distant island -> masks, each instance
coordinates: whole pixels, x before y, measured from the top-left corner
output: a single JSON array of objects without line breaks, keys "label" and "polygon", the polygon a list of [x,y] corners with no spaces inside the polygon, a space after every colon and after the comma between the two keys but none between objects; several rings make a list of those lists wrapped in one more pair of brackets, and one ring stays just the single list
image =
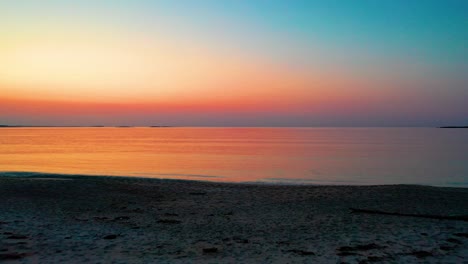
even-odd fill
[{"label": "distant island", "polygon": [[0,125],[0,128],[17,127],[22,127],[24,126],[12,125]]},{"label": "distant island", "polygon": [[[48,126],[28,125],[0,125],[0,128],[16,128],[21,127],[26,128],[30,127],[49,128],[59,128],[63,127],[64,128],[75,128],[73,127],[80,128],[80,127],[83,128],[90,127],[95,128],[106,127],[125,128],[131,128],[136,126],[129,126],[125,125],[117,126],[106,126],[102,125],[84,126]],[[155,126],[149,126],[147,127],[154,128],[160,128],[173,127],[171,126],[159,126],[153,125]]]},{"label": "distant island", "polygon": [[468,126],[440,126],[442,127],[438,127],[441,128],[468,128]]}]

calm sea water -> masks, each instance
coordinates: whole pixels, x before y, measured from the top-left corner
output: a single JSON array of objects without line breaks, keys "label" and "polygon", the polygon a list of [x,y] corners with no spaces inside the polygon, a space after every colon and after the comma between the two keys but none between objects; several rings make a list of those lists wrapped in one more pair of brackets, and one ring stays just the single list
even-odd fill
[{"label": "calm sea water", "polygon": [[16,171],[103,175],[117,175],[236,182],[258,182],[324,184],[422,184],[468,187],[468,129],[408,128],[1,128],[0,133],[0,171]]}]

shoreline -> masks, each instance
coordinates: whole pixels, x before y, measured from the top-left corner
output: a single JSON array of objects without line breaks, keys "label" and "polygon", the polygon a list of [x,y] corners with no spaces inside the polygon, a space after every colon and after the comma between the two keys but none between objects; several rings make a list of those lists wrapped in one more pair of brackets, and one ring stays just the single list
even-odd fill
[{"label": "shoreline", "polygon": [[193,177],[196,178],[203,178],[201,179],[182,179],[174,178],[154,177],[138,175],[139,176],[89,174],[74,174],[41,172],[23,171],[0,171],[0,179],[3,177],[31,179],[38,178],[56,178],[79,179],[84,179],[90,177],[92,178],[97,177],[105,179],[132,179],[139,180],[172,181],[181,181],[192,182],[211,183],[233,185],[274,186],[325,186],[323,187],[332,186],[344,186],[342,187],[351,186],[358,187],[381,186],[421,186],[441,188],[455,188],[468,189],[468,186],[458,183],[448,183],[444,185],[419,184],[417,183],[404,183],[388,184],[366,183],[342,184],[342,182],[324,181],[317,181],[305,179],[288,179],[282,180],[268,179],[264,181],[243,181],[239,182],[225,181],[220,180],[216,181],[202,179],[205,178],[212,178],[207,176]]},{"label": "shoreline", "polygon": [[62,175],[32,173],[29,177],[0,177],[0,260],[9,263],[82,263],[88,262],[145,263],[151,262],[166,263],[285,263],[394,262],[417,263],[464,262],[468,257],[468,222],[387,215],[353,213],[350,208],[396,212],[403,214],[454,215],[467,215],[468,188],[436,187],[417,185],[294,185],[222,183],[218,182],[110,176]]}]

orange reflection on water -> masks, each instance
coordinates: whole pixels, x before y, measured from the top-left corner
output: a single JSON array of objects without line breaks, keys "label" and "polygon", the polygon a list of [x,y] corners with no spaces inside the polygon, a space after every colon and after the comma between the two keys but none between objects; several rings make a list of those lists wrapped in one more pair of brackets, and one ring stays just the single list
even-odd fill
[{"label": "orange reflection on water", "polygon": [[[324,128],[142,128],[4,128],[0,129],[0,171],[22,171],[76,174],[135,176],[238,182],[265,181],[348,184],[385,183],[436,183],[443,181],[465,182],[468,171],[467,162],[459,162],[468,160],[468,135],[462,132],[432,129]],[[445,152],[441,148],[451,150]]]}]

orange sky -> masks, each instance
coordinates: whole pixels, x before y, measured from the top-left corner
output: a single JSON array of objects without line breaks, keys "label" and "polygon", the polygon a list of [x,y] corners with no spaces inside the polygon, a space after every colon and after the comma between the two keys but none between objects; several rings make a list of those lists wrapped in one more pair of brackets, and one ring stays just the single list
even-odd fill
[{"label": "orange sky", "polygon": [[[263,115],[275,116],[289,124],[290,118],[301,116],[296,125],[314,125],[314,120],[325,120],[331,116],[337,117],[337,125],[348,123],[351,117],[361,116],[359,124],[372,124],[384,118],[393,123],[393,116],[410,117],[421,124],[432,118],[461,121],[467,112],[461,99],[467,96],[466,78],[459,74],[459,56],[452,56],[450,52],[458,52],[456,48],[439,50],[429,45],[424,35],[409,35],[414,42],[406,42],[397,34],[390,37],[355,23],[359,21],[347,4],[335,9],[349,12],[349,28],[341,28],[339,24],[327,24],[308,14],[321,9],[288,5],[298,17],[304,16],[304,21],[283,21],[274,15],[265,25],[260,18],[268,11],[279,12],[285,8],[272,3],[261,9],[232,3],[233,9],[228,10],[213,3],[202,9],[187,9],[171,2],[155,4],[150,1],[136,1],[128,4],[114,4],[82,2],[71,5],[30,3],[20,6],[0,2],[0,124],[30,124],[36,121],[54,124],[59,116],[71,125],[77,115],[102,116],[100,120],[93,118],[92,122],[105,123],[108,116],[128,115],[146,117],[148,123],[154,122],[150,116],[169,112],[168,120],[178,114],[176,125],[193,122],[183,115],[198,113],[199,118],[223,120],[223,113],[234,119],[236,114],[263,122]],[[350,36],[351,28],[365,35]],[[397,22],[410,27],[413,20]],[[138,124],[145,124],[145,120],[139,118]],[[423,56],[418,51],[431,52]],[[377,45],[380,38],[387,41]],[[84,118],[78,124],[87,124]],[[131,122],[129,117],[121,122]],[[375,119],[367,118],[370,113]]]},{"label": "orange sky", "polygon": [[295,69],[257,58],[250,58],[221,53],[215,49],[199,46],[179,46],[168,41],[159,41],[154,38],[146,39],[136,36],[124,41],[120,38],[105,38],[87,39],[83,36],[73,35],[55,39],[51,42],[49,37],[36,37],[29,41],[22,40],[1,50],[1,54],[5,63],[0,66],[0,86],[2,90],[0,101],[4,112],[54,114],[62,115],[93,112],[104,113],[142,112],[140,113],[199,111],[205,112],[230,111],[246,112],[253,111],[281,111],[286,112],[318,110],[325,107],[339,104],[345,106],[357,101],[362,96],[355,92],[365,91],[368,97],[378,95],[377,90],[372,90],[367,80],[360,80],[344,72],[332,72],[318,68]]}]

